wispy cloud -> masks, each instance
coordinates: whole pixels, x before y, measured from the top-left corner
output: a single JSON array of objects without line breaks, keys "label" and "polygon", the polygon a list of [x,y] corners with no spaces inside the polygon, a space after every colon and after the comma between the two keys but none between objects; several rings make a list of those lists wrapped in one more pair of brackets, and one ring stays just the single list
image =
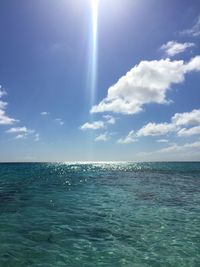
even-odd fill
[{"label": "wispy cloud", "polygon": [[102,117],[106,119],[106,123],[111,124],[115,124],[116,120],[114,116],[109,115],[105,115]]},{"label": "wispy cloud", "polygon": [[182,145],[179,145],[175,143],[170,145],[166,147],[155,151],[145,152],[141,152],[137,154],[138,158],[140,158],[143,160],[150,160],[148,159],[155,160],[191,160],[199,158],[200,160],[200,141],[196,141],[191,143],[186,143]]},{"label": "wispy cloud", "polygon": [[108,115],[104,115],[103,118],[104,120],[95,121],[90,123],[88,122],[87,122],[80,127],[81,130],[97,130],[105,128],[109,125],[111,125],[115,124],[116,120],[114,116]]},{"label": "wispy cloud", "polygon": [[17,134],[15,137],[15,139],[25,139],[27,136],[27,134]]},{"label": "wispy cloud", "polygon": [[26,128],[28,127],[22,126],[24,127],[13,127],[7,130],[6,132],[10,134],[13,134],[15,137],[15,139],[25,139],[30,135],[34,135],[35,140],[38,139],[39,139],[39,134],[34,132],[36,131],[34,130]]},{"label": "wispy cloud", "polygon": [[195,37],[196,37],[200,35],[200,14],[196,20],[195,24],[190,28],[182,31],[180,33],[185,35],[189,35]]},{"label": "wispy cloud", "polygon": [[167,139],[158,139],[157,142],[160,143],[168,143],[170,141]]},{"label": "wispy cloud", "polygon": [[24,126],[25,127],[13,127],[6,131],[8,133],[27,133],[31,131],[32,134],[33,131],[28,129]]},{"label": "wispy cloud", "polygon": [[40,135],[41,134],[37,133],[34,135],[34,139],[36,142],[40,141]]},{"label": "wispy cloud", "polygon": [[172,61],[169,59],[165,59],[149,61],[142,61],[123,76],[118,80],[118,82],[109,88],[108,91],[107,97],[102,100],[98,105],[93,106],[90,112],[92,113],[105,112],[112,112],[126,114],[134,114],[142,111],[144,105],[150,103],[165,104],[170,102],[166,97],[167,91],[171,88],[172,84],[178,84],[184,81],[186,74],[193,71],[200,71],[200,56],[196,56],[188,62],[184,62],[183,60],[178,60]]},{"label": "wispy cloud", "polygon": [[128,144],[136,142],[137,140],[136,136],[134,131],[132,131],[134,130],[130,131],[126,137],[118,139],[118,141],[117,142],[121,144]]},{"label": "wispy cloud", "polygon": [[[10,117],[7,115],[5,110],[7,107],[8,103],[4,101],[0,100],[0,121],[0,125],[10,125],[19,121],[15,119]],[[0,99],[5,95],[6,95],[6,91],[2,89],[2,87],[0,84]]]},{"label": "wispy cloud", "polygon": [[91,123],[87,122],[80,127],[81,130],[96,130],[105,128],[105,124],[104,121],[95,121]]},{"label": "wispy cloud", "polygon": [[105,133],[98,135],[95,139],[95,141],[104,141],[105,142],[109,140],[110,138],[110,133],[109,135],[106,131]]},{"label": "wispy cloud", "polygon": [[182,53],[187,49],[195,46],[195,44],[193,43],[187,42],[183,43],[179,43],[175,41],[169,41],[169,42],[161,46],[161,49],[164,50],[167,55],[171,57],[175,56],[177,54]]},{"label": "wispy cloud", "polygon": [[[57,119],[53,119],[53,121],[62,126],[64,125],[64,123],[63,119],[59,118],[55,118]],[[50,112],[44,111],[40,113],[40,115],[45,117],[50,115]]]},{"label": "wispy cloud", "polygon": [[3,91],[1,84],[0,86],[0,98],[5,95],[6,95],[6,93],[4,89]]},{"label": "wispy cloud", "polygon": [[64,125],[64,121],[60,118],[56,118],[55,120],[59,125],[63,126]]},{"label": "wispy cloud", "polygon": [[161,153],[166,152],[171,152],[184,151],[192,148],[193,149],[200,149],[200,141],[198,141],[191,143],[187,143],[183,145],[180,145],[174,144],[168,147],[162,149],[157,152]]},{"label": "wispy cloud", "polygon": [[46,111],[44,111],[40,113],[40,115],[45,116],[50,115],[50,113]]}]

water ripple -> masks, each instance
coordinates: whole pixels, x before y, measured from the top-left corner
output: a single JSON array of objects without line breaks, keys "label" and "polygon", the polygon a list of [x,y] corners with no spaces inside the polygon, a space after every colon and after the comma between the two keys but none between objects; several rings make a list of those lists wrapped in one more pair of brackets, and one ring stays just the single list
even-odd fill
[{"label": "water ripple", "polygon": [[200,259],[200,167],[200,163],[126,163],[46,163],[24,164],[0,164],[0,266],[68,266],[72,267],[87,266],[181,266],[189,267],[198,266]]}]

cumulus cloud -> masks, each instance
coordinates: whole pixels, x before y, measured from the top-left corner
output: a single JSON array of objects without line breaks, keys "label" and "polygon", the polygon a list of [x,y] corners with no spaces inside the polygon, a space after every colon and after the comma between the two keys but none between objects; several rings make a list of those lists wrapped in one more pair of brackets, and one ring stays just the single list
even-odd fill
[{"label": "cumulus cloud", "polygon": [[105,133],[98,135],[95,139],[95,141],[104,141],[104,142],[109,140],[110,139],[110,135],[106,132]]},{"label": "cumulus cloud", "polygon": [[182,137],[186,137],[194,135],[199,135],[200,133],[200,126],[194,126],[196,127],[188,128],[184,128],[180,129],[177,133],[178,136]]},{"label": "cumulus cloud", "polygon": [[7,115],[6,114],[4,110],[0,109],[0,125],[10,125],[16,122],[17,122],[19,121],[15,119],[10,117]]},{"label": "cumulus cloud", "polygon": [[183,43],[179,43],[175,41],[169,41],[169,42],[161,46],[161,49],[164,50],[167,55],[171,57],[175,56],[175,55],[183,52],[188,48],[194,47],[196,45],[193,43],[187,42]]},{"label": "cumulus cloud", "polygon": [[126,137],[122,138],[120,138],[117,142],[121,144],[128,144],[133,143],[137,141],[136,136],[134,131],[132,131],[134,130],[130,131]]},{"label": "cumulus cloud", "polygon": [[[175,133],[178,137],[187,137],[195,135],[200,135],[200,109],[195,109],[190,112],[178,113],[177,113],[171,118],[171,122],[167,122],[159,123],[152,122],[148,123],[141,128],[137,131],[136,132],[132,131],[130,131],[128,135],[124,138],[119,139],[117,143],[131,143],[137,141],[138,136],[139,137],[156,136],[162,136],[167,135],[171,133]],[[160,139],[156,142],[162,143],[166,143],[169,141],[166,139]]]},{"label": "cumulus cloud", "polygon": [[[138,136],[158,136],[165,135],[169,133],[176,132],[178,137],[185,137],[200,134],[200,109],[195,109],[190,112],[178,113],[177,113],[172,117],[171,122],[157,123],[151,122],[145,125],[135,133]],[[188,128],[192,126],[196,126],[191,128]]]},{"label": "cumulus cloud", "polygon": [[176,113],[172,118],[172,123],[179,126],[186,125],[196,125],[200,124],[200,109],[195,109],[190,112],[178,113]]},{"label": "cumulus cloud", "polygon": [[195,56],[197,57],[192,58],[188,63],[184,65],[185,72],[187,73],[193,71],[200,71],[200,56]]},{"label": "cumulus cloud", "polygon": [[137,132],[137,136],[154,136],[165,135],[169,133],[170,132],[174,131],[176,129],[175,125],[174,125],[170,123],[157,123],[159,124],[153,123],[149,123],[144,126]]},{"label": "cumulus cloud", "polygon": [[185,30],[180,33],[182,34],[189,35],[195,37],[199,36],[200,34],[200,15],[196,20],[196,22],[193,26],[192,28],[188,29]]},{"label": "cumulus cloud", "polygon": [[[0,100],[0,125],[10,125],[16,122],[17,122],[19,121],[15,119],[10,117],[7,115],[5,110],[8,104],[7,102]],[[6,92],[2,89],[2,86],[0,86],[0,98],[2,98],[5,94],[6,96]]]},{"label": "cumulus cloud", "polygon": [[142,61],[123,76],[119,79],[117,83],[112,86],[108,89],[107,97],[102,100],[98,105],[93,106],[90,111],[91,113],[106,112],[112,112],[126,114],[134,114],[142,111],[144,105],[150,103],[165,104],[170,102],[166,97],[167,92],[171,87],[172,84],[177,84],[183,82],[185,78],[186,73],[193,71],[200,71],[200,56],[196,56],[188,62],[184,62],[183,60],[178,60],[172,61],[169,59],[165,59],[149,61]]},{"label": "cumulus cloud", "polygon": [[105,123],[102,121],[95,121],[91,123],[87,122],[80,127],[81,130],[96,130],[100,129],[105,128]]}]

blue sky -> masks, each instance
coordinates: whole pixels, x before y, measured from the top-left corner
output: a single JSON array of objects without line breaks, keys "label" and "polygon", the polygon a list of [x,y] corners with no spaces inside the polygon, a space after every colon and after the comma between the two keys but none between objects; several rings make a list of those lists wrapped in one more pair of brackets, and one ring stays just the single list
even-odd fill
[{"label": "blue sky", "polygon": [[36,0],[32,1],[20,0],[1,0],[0,5],[0,127],[0,161],[50,161],[127,160],[131,161],[168,160],[200,160],[200,93],[199,89],[200,79],[200,0],[148,0],[58,0]]}]

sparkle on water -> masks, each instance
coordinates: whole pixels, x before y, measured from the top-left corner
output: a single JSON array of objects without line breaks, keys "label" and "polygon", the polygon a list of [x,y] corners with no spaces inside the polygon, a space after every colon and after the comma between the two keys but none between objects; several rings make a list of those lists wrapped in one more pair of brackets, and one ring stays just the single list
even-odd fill
[{"label": "sparkle on water", "polygon": [[115,266],[139,266],[143,267],[152,266],[162,266],[187,267],[199,266],[200,258],[200,163],[105,163],[70,163],[62,164],[54,163],[0,164],[0,267],[13,266],[17,267],[38,266],[58,267],[65,266],[74,267]]}]

